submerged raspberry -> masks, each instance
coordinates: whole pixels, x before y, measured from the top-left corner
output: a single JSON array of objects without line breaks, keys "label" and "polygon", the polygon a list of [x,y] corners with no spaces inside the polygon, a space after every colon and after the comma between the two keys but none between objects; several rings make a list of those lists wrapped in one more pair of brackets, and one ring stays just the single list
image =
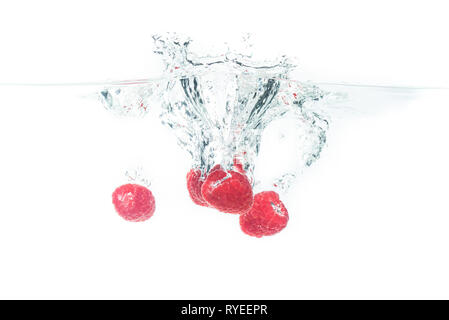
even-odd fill
[{"label": "submerged raspberry", "polygon": [[286,227],[289,218],[287,210],[282,202],[281,202],[277,193],[272,191],[257,193],[254,198],[254,203],[251,210],[240,216],[240,224],[242,231],[251,236],[258,237],[273,235],[279,232]]},{"label": "submerged raspberry", "polygon": [[201,193],[201,188],[204,182],[204,178],[203,178],[200,170],[196,169],[191,169],[187,175],[187,188],[190,196],[193,202],[198,205],[203,206],[208,206],[207,202],[204,199]]},{"label": "submerged raspberry", "polygon": [[144,221],[150,218],[153,214],[155,210],[155,200],[153,195],[149,189],[143,186],[135,184],[126,184],[117,188],[112,195],[112,200],[116,210],[119,215],[126,220],[136,222]]},{"label": "submerged raspberry", "polygon": [[251,208],[253,201],[253,194],[251,185],[246,176],[234,171],[226,171],[221,168],[221,166],[215,166],[209,173],[201,188],[201,192],[205,201],[211,206],[222,212],[239,214],[247,211]]}]

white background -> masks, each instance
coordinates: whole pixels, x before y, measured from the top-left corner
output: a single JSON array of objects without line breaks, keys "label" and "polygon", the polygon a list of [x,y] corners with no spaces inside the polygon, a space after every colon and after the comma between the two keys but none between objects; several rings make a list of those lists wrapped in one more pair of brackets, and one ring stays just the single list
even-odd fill
[{"label": "white background", "polygon": [[[185,188],[185,175],[189,168],[189,157],[177,147],[175,139],[151,116],[144,119],[122,119],[109,114],[94,100],[82,97],[91,93],[87,88],[0,87],[0,298],[236,298],[449,298],[449,233],[447,124],[449,96],[445,90],[404,91],[349,89],[354,112],[340,113],[331,124],[328,145],[319,161],[303,175],[285,200],[291,218],[287,229],[275,236],[256,240],[241,233],[236,217],[192,205]],[[228,33],[251,32],[267,46],[300,58],[300,76],[311,80],[413,86],[449,86],[448,10],[443,2],[383,1],[316,1],[305,3],[294,1],[151,2],[119,1],[27,2],[18,1],[0,4],[0,82],[70,82],[157,76],[161,69],[152,54],[151,33],[176,30],[208,39],[226,37]],[[157,203],[156,215],[145,223],[127,223],[114,213],[110,198],[113,188],[124,182],[123,171],[136,164],[142,164],[150,176]]]}]

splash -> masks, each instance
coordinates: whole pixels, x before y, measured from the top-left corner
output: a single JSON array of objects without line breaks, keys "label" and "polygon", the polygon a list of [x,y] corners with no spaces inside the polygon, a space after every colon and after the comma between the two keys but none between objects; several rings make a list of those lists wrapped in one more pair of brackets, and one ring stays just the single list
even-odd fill
[{"label": "splash", "polygon": [[[305,166],[309,166],[318,158],[325,143],[328,121],[315,105],[327,95],[315,85],[302,83],[288,79],[295,66],[288,57],[282,56],[273,60],[253,61],[251,53],[242,54],[231,48],[227,48],[225,52],[214,55],[201,55],[190,50],[191,39],[175,36],[155,36],[156,50],[163,58],[167,72],[176,74],[179,78],[168,81],[163,96],[161,120],[166,125],[173,129],[178,139],[179,144],[191,154],[194,167],[206,172],[218,164],[227,169],[242,169],[254,184],[263,177],[254,177],[255,165],[261,147],[263,131],[275,120],[294,119],[295,127],[291,134],[297,134],[294,140],[296,152],[291,154],[296,157],[296,166],[291,167],[279,177],[274,177],[270,183],[272,187],[287,191],[293,180],[287,178],[295,175]],[[243,47],[248,48],[249,39],[245,37]]]},{"label": "splash", "polygon": [[157,90],[158,84],[129,82],[130,83],[124,82],[116,85],[107,87],[100,91],[99,96],[105,108],[118,116],[144,117],[149,112],[154,102],[155,93]]},{"label": "splash", "polygon": [[[150,109],[142,109],[142,106],[158,106],[161,122],[172,130],[176,136],[179,144],[191,155],[193,168],[198,169],[205,175],[213,167],[219,164],[224,168],[244,172],[254,186],[268,187],[282,192],[287,191],[298,173],[318,159],[325,144],[328,120],[319,104],[326,99],[327,93],[311,83],[303,83],[290,79],[290,73],[296,66],[287,56],[281,56],[274,59],[257,61],[253,57],[250,38],[246,35],[239,45],[234,47],[226,46],[217,50],[192,50],[192,39],[174,34],[154,36],[155,53],[161,56],[165,66],[165,76],[161,79],[136,86],[113,88],[105,88],[99,95],[105,106],[114,112],[123,115],[145,115]],[[286,129],[279,141],[289,141],[288,153],[276,154],[274,158],[292,158],[292,164],[281,169],[277,175],[269,176],[257,174],[256,163],[260,162],[260,150],[265,148],[263,140],[269,140],[263,132],[274,123]],[[276,160],[270,164],[276,167]]]}]

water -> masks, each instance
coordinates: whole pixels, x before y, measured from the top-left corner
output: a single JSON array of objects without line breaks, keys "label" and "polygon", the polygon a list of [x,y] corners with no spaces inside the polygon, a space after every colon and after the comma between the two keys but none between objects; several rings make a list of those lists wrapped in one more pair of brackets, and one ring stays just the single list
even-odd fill
[{"label": "water", "polygon": [[[355,114],[380,112],[406,104],[414,99],[440,97],[446,101],[448,89],[444,88],[419,88],[356,86],[342,83],[335,84],[300,82],[290,76],[295,69],[293,60],[285,56],[269,59],[256,59],[249,39],[246,35],[240,43],[210,48],[208,43],[201,44],[173,34],[154,36],[155,52],[164,62],[165,73],[159,78],[109,82],[35,84],[27,83],[3,84],[2,89],[23,98],[25,89],[27,96],[42,96],[43,100],[53,100],[61,90],[61,101],[68,101],[69,97],[91,97],[89,93],[95,92],[94,96],[101,101],[107,110],[119,116],[157,118],[176,136],[178,144],[191,155],[191,166],[206,172],[214,165],[219,164],[229,169],[241,168],[245,171],[257,192],[264,190],[275,190],[281,193],[287,192],[298,179],[298,174],[311,165],[321,156],[327,142],[331,121],[335,125],[338,118],[348,119]],[[138,173],[130,174],[136,169],[132,168],[124,172],[128,181],[140,181],[147,186],[151,178],[140,168]],[[89,104],[88,100],[79,103]]]},{"label": "water", "polygon": [[[156,54],[160,55],[165,65],[165,75],[161,79],[143,83],[118,85],[105,88],[98,94],[106,108],[119,115],[144,116],[150,112],[158,113],[162,123],[171,129],[177,138],[178,144],[191,155],[192,167],[199,169],[205,174],[214,166],[218,164],[229,170],[243,170],[255,188],[273,189],[279,192],[286,192],[302,169],[311,165],[319,158],[325,144],[329,121],[325,106],[329,99],[335,96],[311,83],[303,83],[289,78],[295,66],[291,59],[285,56],[260,61],[253,59],[249,37],[245,35],[239,46],[221,48],[213,54],[191,50],[192,40],[173,34],[154,36]],[[256,165],[264,162],[263,158],[279,169],[278,173],[259,172]],[[267,147],[273,139],[278,142],[272,151]]]},{"label": "water", "polygon": [[101,91],[100,94],[103,103],[106,108],[115,114],[122,116],[142,117],[148,113],[152,106],[151,98],[153,97],[154,90],[151,84],[146,83],[144,84],[134,84],[111,87]]}]

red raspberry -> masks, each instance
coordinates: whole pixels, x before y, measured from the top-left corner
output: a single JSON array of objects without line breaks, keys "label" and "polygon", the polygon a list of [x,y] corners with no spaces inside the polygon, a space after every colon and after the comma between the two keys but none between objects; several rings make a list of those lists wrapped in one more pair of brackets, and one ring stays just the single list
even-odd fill
[{"label": "red raspberry", "polygon": [[136,222],[144,221],[150,218],[153,214],[155,210],[155,200],[153,195],[149,189],[143,186],[135,184],[126,184],[117,188],[112,195],[112,199],[116,210],[120,216],[126,220]]},{"label": "red raspberry", "polygon": [[276,234],[286,227],[289,218],[287,210],[282,202],[281,202],[277,193],[272,191],[257,193],[254,198],[254,203],[251,210],[240,216],[240,224],[242,231],[251,236],[260,237]]},{"label": "red raspberry", "polygon": [[201,193],[201,186],[203,185],[204,179],[201,175],[201,171],[197,169],[192,169],[188,172],[187,177],[187,188],[190,196],[193,202],[198,205],[203,206],[208,206],[207,202],[204,199]]},{"label": "red raspberry", "polygon": [[234,171],[225,171],[220,167],[215,167],[209,173],[201,188],[201,192],[205,201],[211,206],[223,212],[239,214],[245,212],[251,208],[253,201],[253,197],[252,188],[246,176]]}]

